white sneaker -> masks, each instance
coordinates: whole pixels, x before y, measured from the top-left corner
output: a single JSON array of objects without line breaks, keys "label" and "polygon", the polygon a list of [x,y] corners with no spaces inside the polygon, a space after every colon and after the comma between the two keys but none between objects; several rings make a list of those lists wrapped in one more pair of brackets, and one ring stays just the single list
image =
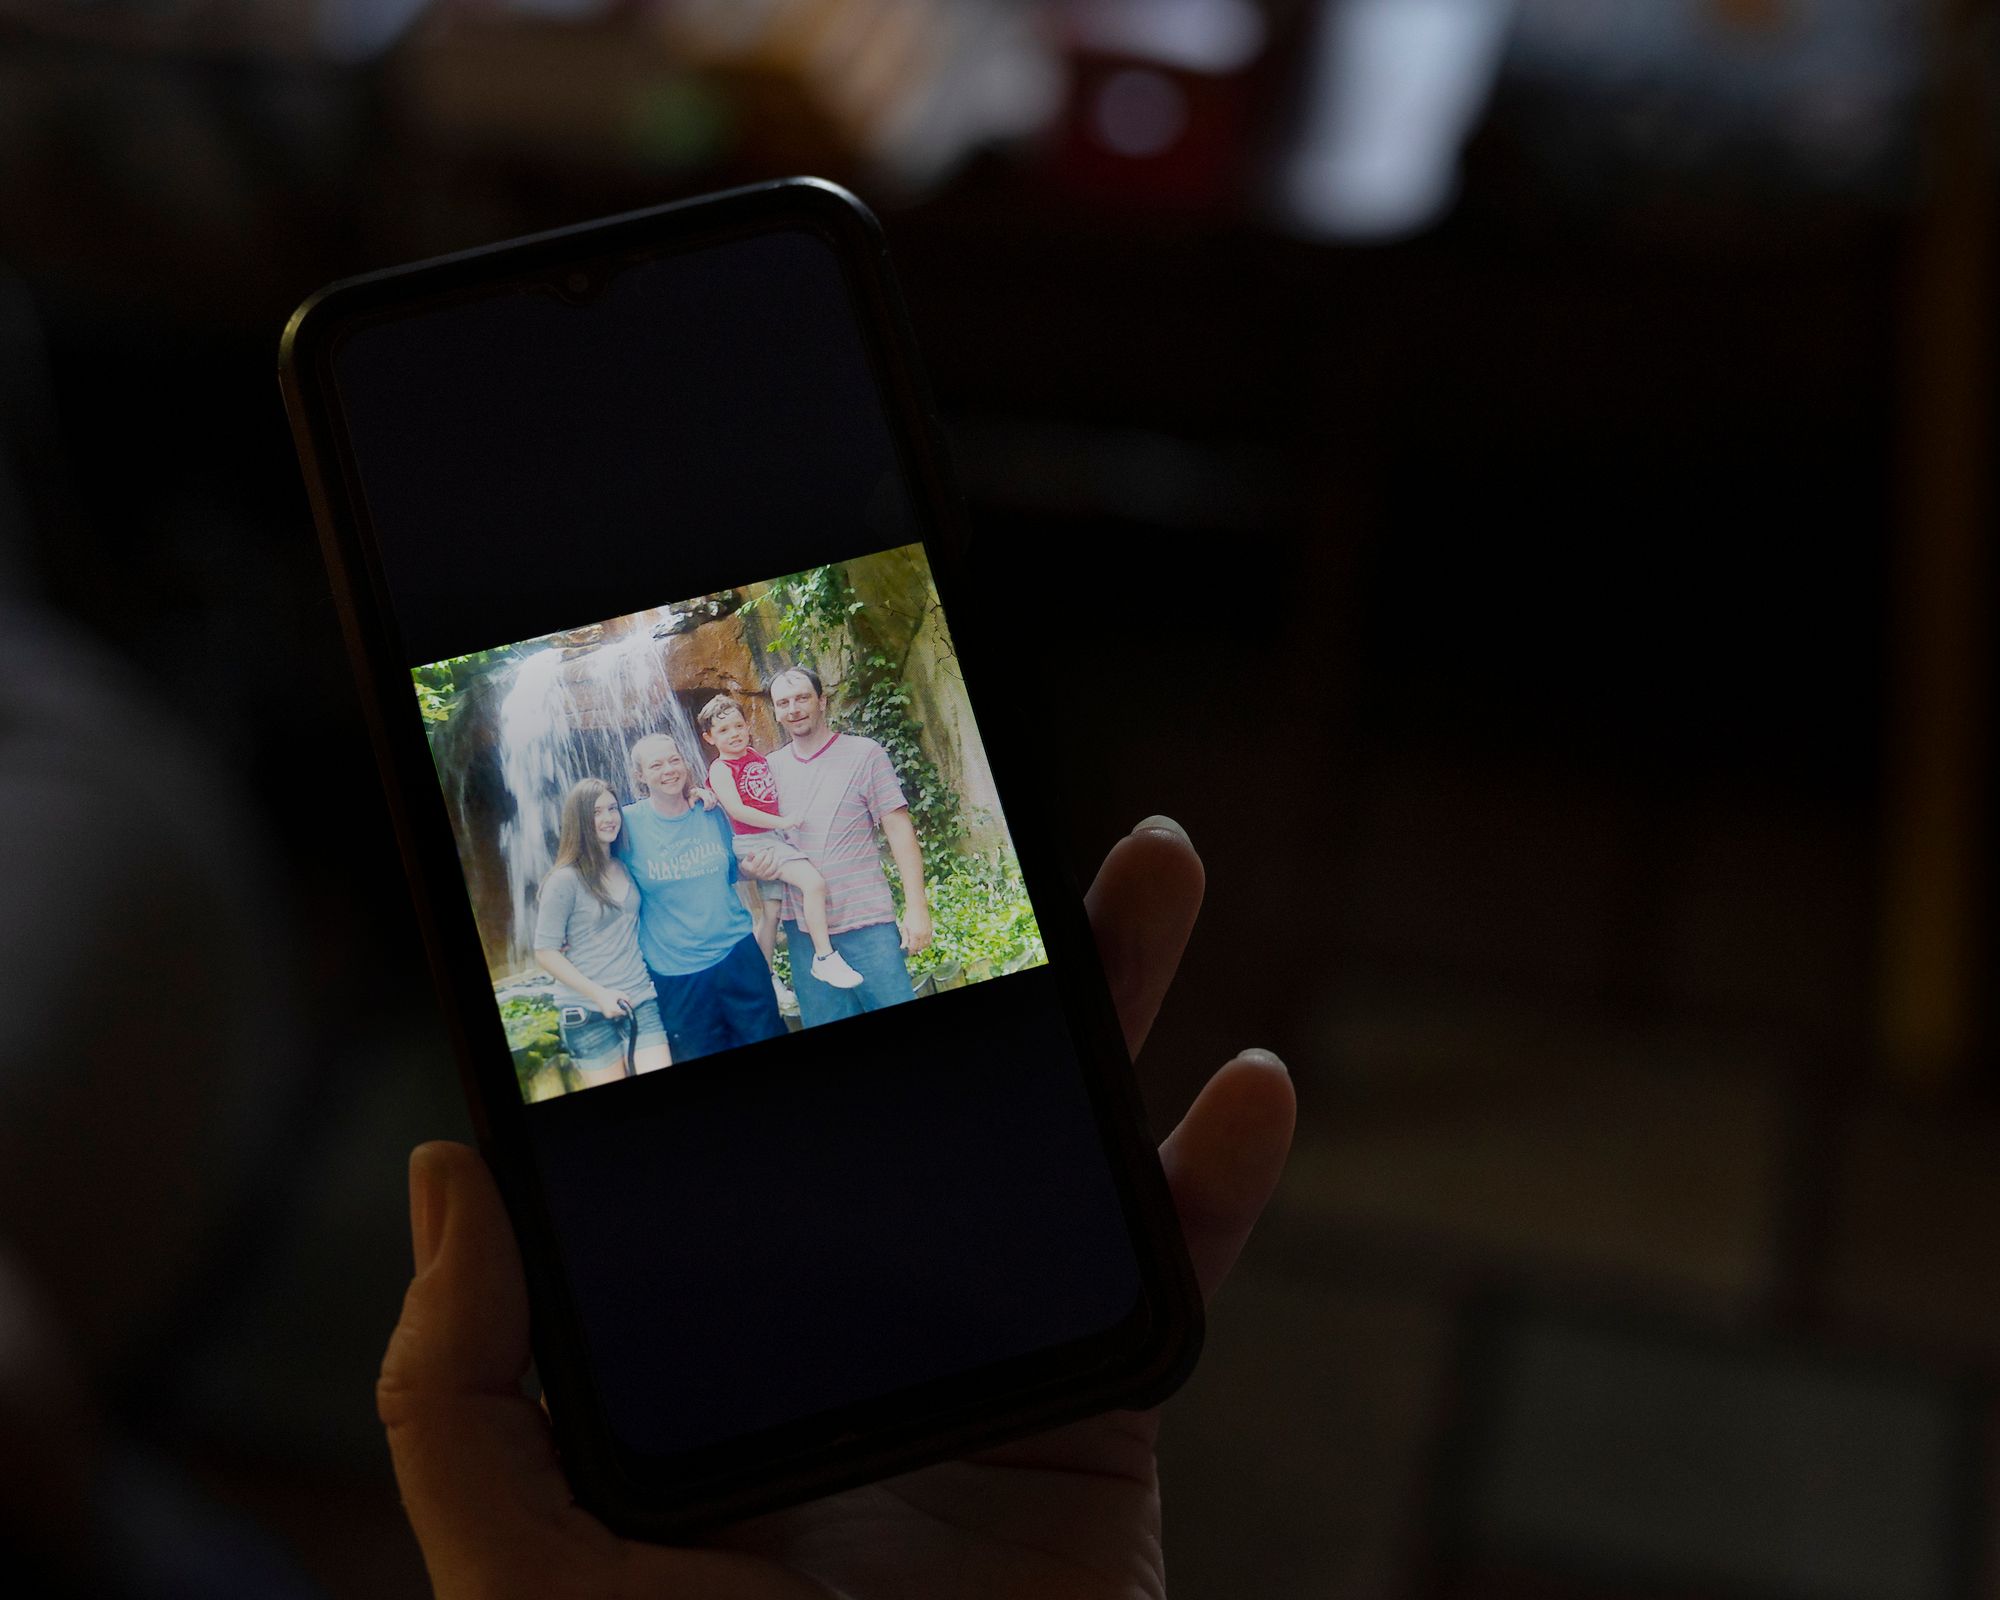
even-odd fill
[{"label": "white sneaker", "polygon": [[815,955],[811,964],[811,971],[815,979],[839,989],[849,989],[863,985],[865,977],[849,965],[837,950],[823,956]]},{"label": "white sneaker", "polygon": [[799,1007],[795,993],[774,973],[771,980],[777,1004],[782,1014],[796,1012]]}]

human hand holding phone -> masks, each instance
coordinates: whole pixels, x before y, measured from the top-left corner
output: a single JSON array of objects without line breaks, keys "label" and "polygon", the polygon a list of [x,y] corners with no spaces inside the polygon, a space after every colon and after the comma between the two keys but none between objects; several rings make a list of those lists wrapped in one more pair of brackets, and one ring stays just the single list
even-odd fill
[{"label": "human hand holding phone", "polygon": [[[478,1156],[460,1145],[429,1144],[412,1157],[411,1196],[417,1271],[384,1362],[377,1396],[403,1496],[437,1594],[657,1594],[759,1600],[839,1594],[869,1600],[949,1594],[1136,1596],[1163,1593],[1154,1446],[1159,1412],[1106,1414],[1027,1440],[741,1523],[692,1548],[623,1541],[573,1501],[542,1410],[520,1392],[529,1357],[527,1297],[516,1246],[495,1186]],[[1276,1058],[1253,1050],[1228,1063],[1209,1082],[1160,1152],[1204,1297],[1212,1297],[1276,1185],[1289,1145],[1295,1106],[1290,1078]],[[1129,1045],[1137,1053],[1169,985],[1202,898],[1202,864],[1178,826],[1153,818],[1113,848],[1087,898],[1091,923]]]},{"label": "human hand holding phone", "polygon": [[[1118,1012],[1052,820],[1037,808],[1036,732],[998,691],[972,706],[1026,641],[999,575],[973,572],[942,437],[875,219],[837,186],[796,178],[658,207],[332,284],[300,305],[281,343],[280,380],[486,1163],[513,1227],[499,1270],[533,1301],[534,1356],[568,1485],[598,1531],[670,1542],[1114,1409],[1156,1406],[1191,1371],[1201,1340],[1200,1292],[1161,1161],[1147,1138]],[[793,839],[706,805],[702,752],[722,744],[732,783],[805,825]],[[928,910],[984,897],[1006,916],[999,945]],[[962,968],[962,983],[920,986],[909,962],[928,947]],[[423,1283],[448,1282],[455,1223],[430,1232]],[[874,736],[829,714],[847,704],[875,707]],[[772,976],[776,922],[796,959],[788,981]],[[595,1015],[600,990],[633,1001],[626,1018]],[[914,619],[928,645],[877,648]],[[1095,931],[1110,945],[1138,937],[1114,918]],[[980,849],[951,826],[980,816]]]}]

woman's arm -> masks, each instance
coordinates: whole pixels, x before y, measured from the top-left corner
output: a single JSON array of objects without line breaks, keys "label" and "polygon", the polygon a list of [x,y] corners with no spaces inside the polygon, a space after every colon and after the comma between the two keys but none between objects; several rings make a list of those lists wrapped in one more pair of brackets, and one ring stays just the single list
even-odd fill
[{"label": "woman's arm", "polygon": [[718,761],[709,770],[709,784],[721,809],[730,817],[746,826],[763,830],[792,828],[799,825],[799,819],[759,810],[749,805],[742,799],[732,771],[722,762]]},{"label": "woman's arm", "polygon": [[557,948],[538,948],[533,952],[537,963],[560,982],[597,1002],[597,1009],[608,1017],[617,1016],[621,1003],[628,1008],[632,1007],[631,998],[622,991],[608,988],[591,981]]}]

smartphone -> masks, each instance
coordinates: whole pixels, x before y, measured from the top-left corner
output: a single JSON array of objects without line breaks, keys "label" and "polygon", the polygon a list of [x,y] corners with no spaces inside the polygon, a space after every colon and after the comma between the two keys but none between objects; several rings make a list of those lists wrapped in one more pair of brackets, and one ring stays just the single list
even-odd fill
[{"label": "smartphone", "polygon": [[840,187],[799,178],[645,211],[334,284],[304,302],[283,334],[281,384],[469,1104],[517,1234],[530,1286],[536,1370],[578,1499],[623,1534],[665,1539],[1119,1406],[1160,1401],[1191,1369],[1200,1338],[1200,1303],[1086,919],[1036,795],[1057,787],[1010,692],[1009,662],[1044,643],[1025,575],[971,578],[944,447],[875,219]]}]

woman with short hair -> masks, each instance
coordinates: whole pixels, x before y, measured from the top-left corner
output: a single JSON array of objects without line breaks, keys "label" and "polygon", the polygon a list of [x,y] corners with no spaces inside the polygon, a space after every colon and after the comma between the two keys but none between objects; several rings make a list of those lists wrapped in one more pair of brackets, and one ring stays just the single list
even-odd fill
[{"label": "woman with short hair", "polygon": [[638,740],[630,750],[632,781],[639,798],[626,807],[617,853],[636,883],[640,903],[638,945],[653,982],[675,1060],[682,1063],[786,1033],[750,914],[738,893],[739,876],[769,877],[776,869],[770,852],[735,854],[728,820],[697,787],[686,751],[670,735],[655,733]]}]

